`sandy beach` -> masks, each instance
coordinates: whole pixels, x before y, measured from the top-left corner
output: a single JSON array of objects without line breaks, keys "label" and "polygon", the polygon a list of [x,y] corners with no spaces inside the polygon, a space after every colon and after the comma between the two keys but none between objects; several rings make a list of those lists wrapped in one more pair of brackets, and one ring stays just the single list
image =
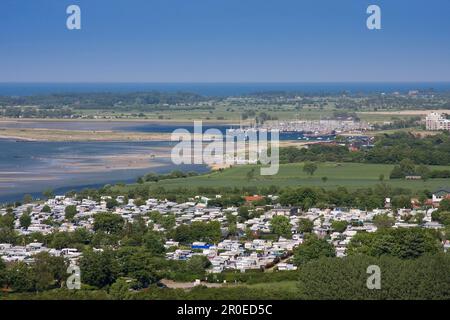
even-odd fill
[{"label": "sandy beach", "polygon": [[170,134],[162,133],[146,133],[130,132],[108,131],[98,131],[76,130],[61,130],[39,129],[16,129],[2,128],[0,131],[0,138],[7,139],[11,139],[27,141],[63,141],[67,142],[72,141],[170,141]]},{"label": "sandy beach", "polygon": [[[136,132],[114,131],[105,130],[101,131],[81,130],[64,130],[42,129],[18,129],[0,128],[0,139],[10,139],[24,141],[52,141],[65,142],[96,141],[100,142],[129,141],[171,141],[171,133],[144,133]],[[205,135],[204,137],[210,139],[214,137]],[[196,140],[196,135],[192,137]]]},{"label": "sandy beach", "polygon": [[157,161],[159,159],[167,157],[167,153],[154,153],[150,154],[139,153],[135,154],[115,155],[107,155],[88,157],[71,158],[67,160],[63,159],[60,160],[60,168],[66,173],[77,173],[100,172],[107,172],[113,170],[140,169],[152,168],[162,166],[162,163]]}]

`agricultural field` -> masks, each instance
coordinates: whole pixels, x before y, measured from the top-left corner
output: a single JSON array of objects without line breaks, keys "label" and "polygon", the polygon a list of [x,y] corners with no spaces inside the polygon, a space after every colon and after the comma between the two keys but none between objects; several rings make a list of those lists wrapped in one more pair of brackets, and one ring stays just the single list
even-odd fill
[{"label": "agricultural field", "polygon": [[[133,110],[132,107],[127,111],[95,110],[77,110],[78,115],[86,117],[109,118],[153,120],[166,121],[192,121],[196,120],[211,121],[222,121],[237,122],[242,120],[242,114],[248,111],[254,111],[257,115],[261,112],[274,116],[280,120],[290,120],[294,119],[313,120],[318,120],[322,118],[332,117],[334,111],[338,111],[331,104],[323,108],[311,107],[305,107],[300,110],[294,105],[290,104],[275,105],[261,104],[256,103],[247,105],[235,105],[227,103],[213,103],[210,110],[205,110],[192,108],[191,110],[180,110],[168,108],[164,111],[160,110],[156,111],[143,111]],[[390,119],[390,116],[383,116],[382,119]],[[367,116],[372,118],[372,115]]]},{"label": "agricultural field", "polygon": [[[324,163],[318,164],[318,168],[314,175],[310,176],[303,171],[303,164],[299,163],[293,164],[282,164],[277,175],[271,176],[260,176],[259,166],[238,166],[220,171],[215,171],[211,173],[199,176],[177,179],[159,181],[157,184],[166,188],[189,187],[212,187],[223,186],[232,187],[259,186],[257,187],[276,185],[280,187],[294,187],[307,186],[329,188],[333,188],[341,186],[351,189],[355,189],[365,187],[372,187],[380,182],[380,175],[384,176],[383,182],[393,187],[407,188],[414,190],[434,190],[441,187],[445,187],[450,185],[450,179],[430,179],[426,181],[415,181],[398,179],[396,180],[389,180],[389,176],[394,166],[381,164],[339,163]],[[440,169],[438,170],[450,169],[450,166],[430,166],[430,169]],[[253,178],[249,173],[253,168]]]},{"label": "agricultural field", "polygon": [[[191,109],[193,110],[177,110],[168,108],[166,111],[152,111],[144,112],[131,110],[126,112],[116,112],[108,110],[84,110],[78,114],[82,116],[92,116],[110,118],[117,117],[121,119],[142,119],[168,121],[204,120],[211,121],[229,121],[234,122],[242,120],[242,115],[247,111],[253,110],[257,114],[262,112],[275,117],[280,120],[292,120],[296,119],[303,120],[316,120],[333,118],[333,112],[348,112],[352,114],[353,110],[337,109],[331,104],[321,108],[310,106],[299,109],[294,105],[287,104],[281,105],[252,104],[245,106],[237,106],[224,103],[213,104],[212,110]],[[372,123],[383,123],[401,119],[406,120],[416,117],[412,110],[411,114],[407,113],[403,114],[376,112],[355,112],[361,120]]]}]

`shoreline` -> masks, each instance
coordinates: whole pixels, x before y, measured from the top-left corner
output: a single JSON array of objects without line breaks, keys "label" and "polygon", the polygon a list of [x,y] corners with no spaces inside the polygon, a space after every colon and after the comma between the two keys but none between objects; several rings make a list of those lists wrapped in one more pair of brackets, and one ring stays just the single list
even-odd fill
[{"label": "shoreline", "polygon": [[[126,141],[131,142],[172,142],[172,133],[156,132],[135,132],[127,131],[105,130],[70,130],[54,129],[32,128],[0,128],[0,139],[7,140],[14,140],[24,142],[103,142],[122,142]],[[198,137],[198,134],[191,133],[192,140],[203,139],[214,139],[216,135],[206,135],[204,134]],[[179,137],[179,134],[174,136]],[[177,142],[178,140],[173,141]]]},{"label": "shoreline", "polygon": [[139,141],[170,141],[170,134],[160,133],[148,133],[124,132],[104,130],[103,131],[71,130],[38,129],[6,129],[2,128],[0,131],[0,139],[9,140],[15,140],[23,142],[87,142],[91,141],[106,142]]},{"label": "shoreline", "polygon": [[[116,128],[99,128],[99,130],[95,130],[83,128],[74,128],[66,129],[63,124],[61,128],[21,127],[20,124],[47,123],[92,123],[90,124],[100,123],[135,124],[150,124],[160,125],[169,124],[190,125],[194,121],[178,120],[174,121],[158,120],[146,120],[138,119],[134,120],[112,119],[47,119],[32,119],[0,118],[0,139],[14,140],[26,142],[34,142],[38,141],[45,142],[84,142],[89,141],[112,142],[133,141],[137,142],[142,141],[171,141],[172,132],[145,132],[121,130]],[[202,124],[233,125],[232,123],[224,121],[204,121]]]},{"label": "shoreline", "polygon": [[195,121],[201,121],[204,123],[210,123],[226,125],[239,125],[239,122],[231,120],[216,120],[212,119],[206,120],[172,119],[151,119],[129,118],[101,118],[95,119],[77,118],[73,119],[61,118],[10,118],[0,117],[0,123],[11,123],[18,122],[16,123],[25,122],[123,122],[150,123],[165,124],[174,123],[189,124]]}]

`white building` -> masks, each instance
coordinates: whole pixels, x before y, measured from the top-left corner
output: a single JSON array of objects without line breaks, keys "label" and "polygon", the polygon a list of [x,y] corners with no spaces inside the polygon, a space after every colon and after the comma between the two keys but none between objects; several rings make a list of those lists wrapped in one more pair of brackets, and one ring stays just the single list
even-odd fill
[{"label": "white building", "polygon": [[447,119],[442,115],[438,113],[432,112],[426,117],[426,129],[432,131],[445,130],[450,131],[450,120]]}]

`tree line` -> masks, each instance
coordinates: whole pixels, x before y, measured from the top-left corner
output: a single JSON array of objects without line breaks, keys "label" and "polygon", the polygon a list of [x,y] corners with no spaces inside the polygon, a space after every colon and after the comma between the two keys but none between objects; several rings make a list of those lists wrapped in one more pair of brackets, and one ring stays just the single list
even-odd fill
[{"label": "tree line", "polygon": [[376,137],[373,148],[366,148],[356,151],[350,151],[346,146],[336,145],[324,145],[316,144],[301,149],[293,147],[280,148],[280,163],[292,163],[308,161],[328,162],[351,162],[381,164],[399,164],[403,159],[408,159],[416,165],[450,165],[450,133],[444,132],[433,136],[421,137],[405,132],[396,132],[398,133],[380,135]]}]

